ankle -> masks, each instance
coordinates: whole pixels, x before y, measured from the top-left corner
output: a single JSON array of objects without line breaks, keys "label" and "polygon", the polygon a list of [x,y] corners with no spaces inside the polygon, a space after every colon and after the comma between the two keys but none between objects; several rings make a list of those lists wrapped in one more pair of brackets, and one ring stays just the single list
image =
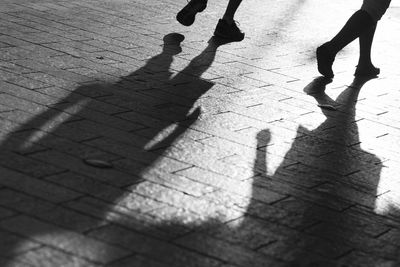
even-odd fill
[{"label": "ankle", "polygon": [[234,22],[233,18],[230,16],[224,15],[222,18],[222,20],[226,22],[227,24],[232,25]]},{"label": "ankle", "polygon": [[372,69],[376,68],[372,62],[361,62],[359,61],[357,65],[357,68],[364,69]]}]

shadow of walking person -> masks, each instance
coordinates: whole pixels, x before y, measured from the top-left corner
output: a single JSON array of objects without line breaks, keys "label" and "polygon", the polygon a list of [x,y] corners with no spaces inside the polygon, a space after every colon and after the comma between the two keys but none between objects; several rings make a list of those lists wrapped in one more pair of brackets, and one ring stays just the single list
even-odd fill
[{"label": "shadow of walking person", "polygon": [[[140,184],[145,184],[152,190],[152,185],[168,188],[175,188],[180,185],[172,176],[162,177],[166,174],[188,166],[175,158],[162,156],[167,149],[176,143],[200,115],[200,108],[193,107],[197,99],[213,87],[213,83],[200,77],[213,63],[218,47],[224,43],[212,37],[206,48],[190,62],[188,66],[173,77],[169,69],[174,57],[182,51],[180,45],[184,37],[178,34],[169,34],[164,37],[163,51],[151,59],[141,68],[113,84],[90,84],[79,87],[49,108],[37,105],[43,111],[37,116],[19,110],[18,116],[28,119],[16,122],[14,117],[2,112],[2,120],[13,125],[15,130],[3,133],[7,136],[1,145],[1,185],[2,205],[12,211],[10,216],[1,213],[0,234],[6,245],[2,247],[3,266],[26,263],[34,265],[58,265],[89,266],[93,263],[106,264],[131,253],[120,246],[102,242],[90,234],[94,229],[110,225],[115,225],[139,231],[143,229],[156,236],[165,236],[170,234],[157,227],[154,222],[161,220],[148,212],[166,205],[160,201],[164,196],[147,194],[143,191],[132,193]],[[115,233],[110,229],[109,237]]]},{"label": "shadow of walking person", "polygon": [[[330,80],[322,77],[316,79],[304,89],[316,99],[326,119],[320,126],[311,131],[301,126],[297,129],[297,135],[283,162],[272,177],[263,176],[253,182],[253,188],[262,187],[289,195],[286,199],[262,208],[252,203],[248,210],[250,215],[280,224],[280,231],[274,231],[267,237],[269,241],[257,248],[262,252],[272,256],[278,257],[290,266],[337,266],[346,265],[369,266],[368,260],[362,257],[351,256],[355,251],[367,253],[378,243],[366,233],[374,228],[374,223],[365,215],[358,211],[357,207],[363,207],[373,211],[382,163],[378,158],[362,149],[355,117],[355,107],[360,89],[367,80],[358,78],[333,101],[324,91]],[[265,148],[265,151],[257,151],[256,168],[265,171],[268,145],[264,140],[265,132],[258,134],[258,147]],[[265,232],[261,228],[258,232]]]},{"label": "shadow of walking person", "polygon": [[201,253],[238,266],[343,266],[372,266],[373,261],[365,255],[383,244],[372,237],[381,230],[362,210],[373,210],[376,197],[376,188],[379,181],[382,164],[378,158],[362,149],[355,117],[355,107],[360,89],[367,80],[357,79],[334,100],[324,93],[324,89],[329,80],[319,77],[304,89],[311,93],[321,107],[326,119],[320,126],[312,131],[300,126],[289,151],[284,155],[282,163],[272,175],[268,174],[267,158],[277,156],[272,154],[274,144],[269,130],[260,131],[257,135],[257,147],[253,169],[254,173],[250,203],[236,199],[232,209],[240,207],[245,209],[245,216],[223,223],[208,223],[204,230],[193,232],[174,241]]},{"label": "shadow of walking person", "polygon": [[[326,119],[320,126],[313,130],[309,130],[302,126],[298,127],[296,137],[279,168],[270,176],[267,171],[267,158],[277,156],[268,152],[275,144],[270,142],[271,138],[269,130],[263,130],[257,134],[257,147],[254,165],[251,200],[244,217],[205,231],[207,238],[194,235],[192,243],[210,242],[200,251],[218,257],[231,254],[231,263],[241,266],[372,266],[376,263],[367,254],[371,251],[377,252],[377,247],[382,246],[382,242],[377,241],[373,236],[382,231],[362,209],[373,210],[376,197],[376,190],[382,166],[380,159],[362,149],[355,117],[355,107],[360,89],[367,80],[357,79],[334,100],[324,93],[324,89],[329,80],[319,77],[304,89],[313,95],[321,107]],[[214,239],[228,242],[229,251],[222,251],[221,244]],[[384,248],[380,252],[384,254]]]}]

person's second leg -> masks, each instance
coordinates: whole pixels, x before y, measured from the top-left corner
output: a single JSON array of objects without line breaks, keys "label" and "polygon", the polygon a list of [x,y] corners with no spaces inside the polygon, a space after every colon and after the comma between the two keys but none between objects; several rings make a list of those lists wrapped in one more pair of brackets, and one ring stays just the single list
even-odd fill
[{"label": "person's second leg", "polygon": [[242,1],[243,0],[229,0],[227,7],[222,19],[230,23],[233,23],[234,21],[234,17],[236,12]]},{"label": "person's second leg", "polygon": [[181,10],[177,14],[176,18],[178,22],[185,26],[189,26],[193,24],[194,23],[196,14],[203,11],[206,8],[207,4],[207,0],[190,0],[186,6]]},{"label": "person's second leg", "polygon": [[384,15],[390,4],[391,0],[363,0],[363,4],[360,10],[353,14],[342,29],[331,41],[324,44],[317,49],[317,53],[318,69],[321,74],[332,79],[333,76],[332,65],[337,53],[356,38],[360,37],[360,53],[359,72],[360,74],[363,67],[368,67],[369,71],[373,71],[378,74],[380,69],[374,68],[370,59],[371,47],[377,23],[382,17]]},{"label": "person's second leg", "polygon": [[352,15],[344,26],[336,36],[330,41],[326,44],[331,53],[335,55],[346,46],[357,38],[364,34],[369,29],[374,25],[376,25],[376,21],[364,10],[359,10]]},{"label": "person's second leg", "polygon": [[374,24],[359,37],[359,41],[360,53],[358,64],[355,72],[355,76],[375,76],[379,74],[380,73],[380,69],[375,67],[372,62],[371,57],[371,49],[374,36],[377,24]]},{"label": "person's second leg", "polygon": [[234,17],[236,12],[242,1],[243,0],[229,0],[226,10],[222,18],[222,19],[219,20],[215,30],[214,33],[215,36],[224,38],[235,41],[240,41],[244,39],[244,33],[239,29],[234,20]]},{"label": "person's second leg", "polygon": [[344,26],[334,38],[330,41],[317,48],[317,55],[318,69],[321,74],[332,79],[333,75],[332,66],[336,54],[351,42],[362,35],[376,23],[372,17],[364,10],[357,10],[349,19]]}]

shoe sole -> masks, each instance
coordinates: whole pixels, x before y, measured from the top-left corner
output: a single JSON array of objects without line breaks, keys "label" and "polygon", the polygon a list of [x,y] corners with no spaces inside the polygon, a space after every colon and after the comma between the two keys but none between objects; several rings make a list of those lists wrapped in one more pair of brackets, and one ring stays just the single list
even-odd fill
[{"label": "shoe sole", "polygon": [[214,34],[215,37],[221,38],[232,41],[242,41],[244,39],[244,35],[238,38],[233,37],[225,34],[223,34],[219,32],[215,31]]}]

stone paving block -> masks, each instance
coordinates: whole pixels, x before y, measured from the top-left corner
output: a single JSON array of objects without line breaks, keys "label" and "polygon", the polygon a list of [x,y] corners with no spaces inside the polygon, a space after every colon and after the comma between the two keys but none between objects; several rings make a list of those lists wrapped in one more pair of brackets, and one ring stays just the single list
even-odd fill
[{"label": "stone paving block", "polygon": [[168,265],[155,260],[148,257],[145,257],[141,255],[135,255],[115,262],[108,266],[113,267],[133,266],[137,266],[139,267],[144,266],[153,267],[157,267],[168,266]]},{"label": "stone paving block", "polygon": [[91,82],[92,80],[88,77],[79,73],[74,73],[67,70],[61,70],[53,69],[52,73],[51,71],[51,76],[41,73],[35,73],[25,74],[26,77],[36,80],[40,80],[47,83],[48,84],[59,85],[54,83],[49,82],[51,81],[55,81],[53,80],[58,78],[62,80],[73,81],[77,83]]},{"label": "stone paving block", "polygon": [[[4,185],[12,188],[18,190],[46,199],[55,203],[60,202],[66,201],[70,199],[76,198],[79,194],[65,188],[59,187],[55,185],[38,179],[30,176],[28,171],[27,174],[24,174],[1,167],[2,175],[4,176],[1,182],[3,186]],[[41,172],[39,176],[46,174]]]},{"label": "stone paving block", "polygon": [[58,174],[46,177],[44,179],[83,194],[93,196],[103,200],[111,202],[115,200],[119,196],[126,194],[127,192],[119,188],[103,182],[98,180],[99,179],[91,178],[86,176],[71,172],[66,172],[64,173]]},{"label": "stone paving block", "polygon": [[15,259],[5,257],[1,257],[0,255],[0,264],[9,266],[14,267],[31,267],[33,266],[27,263],[22,262]]},{"label": "stone paving block", "polygon": [[[0,231],[0,236],[2,237],[1,248],[0,252],[1,256],[11,257],[16,255],[25,253],[31,250],[37,249],[41,247],[41,244],[33,241],[31,240],[24,240],[24,238],[20,236],[8,232],[2,231]],[[20,244],[19,246],[15,246],[15,244]],[[13,247],[13,250],[9,249]]]},{"label": "stone paving block", "polygon": [[80,258],[59,250],[46,246],[30,251],[19,256],[20,260],[27,263],[31,266],[49,266],[49,267],[57,265],[58,266],[84,266],[93,267],[102,266],[84,259]]},{"label": "stone paving block", "polygon": [[324,192],[328,192],[335,195],[336,194],[339,199],[344,198],[356,203],[359,205],[364,205],[369,207],[373,206],[373,204],[376,198],[376,194],[368,194],[360,191],[354,188],[349,188],[348,186],[340,184],[341,183],[329,183],[329,182],[324,184],[317,187],[316,186],[316,191]]},{"label": "stone paving block", "polygon": [[138,129],[138,125],[118,118],[114,116],[103,113],[85,107],[91,104],[89,103],[83,106],[76,105],[73,103],[67,103],[63,104],[58,104],[57,109],[61,112],[67,112],[67,114],[75,114],[75,115],[93,122],[102,124],[107,126],[113,128],[130,131]]},{"label": "stone paving block", "polygon": [[[169,204],[173,206],[180,207],[183,209],[189,210],[193,212],[198,212],[198,209],[204,209],[203,202],[205,201],[200,198],[196,198],[179,191],[174,190],[170,188],[151,182],[145,181],[140,184],[132,186],[128,189],[134,194],[129,194],[133,196],[136,195],[150,198],[157,201]],[[210,204],[209,208],[210,210],[213,208]],[[214,207],[215,208],[219,207]]]},{"label": "stone paving block", "polygon": [[261,248],[259,251],[267,255],[277,255],[277,257],[290,262],[293,264],[301,264],[305,266],[335,266],[335,259],[347,254],[352,250],[351,247],[343,245],[338,242],[324,240],[317,237],[309,236],[306,239],[302,236],[296,239],[297,235],[294,239],[298,245],[294,250],[290,248],[289,240],[283,239]]},{"label": "stone paving block", "polygon": [[195,250],[205,254],[216,258],[226,262],[233,263],[239,266],[265,266],[265,264],[269,265],[278,266],[285,266],[285,264],[272,257],[265,256],[257,253],[251,250],[245,249],[233,244],[226,244],[224,241],[216,239],[212,237],[204,236],[198,234],[196,235],[190,235],[174,241],[179,244],[187,246]]},{"label": "stone paving block", "polygon": [[[72,81],[65,79],[57,77],[51,73],[45,73],[42,71],[49,71],[48,69],[43,67],[43,64],[48,64],[56,67],[57,62],[55,59],[59,57],[53,57],[46,62],[46,58],[40,58],[43,63],[39,64],[38,62],[31,59],[17,60],[12,62],[18,65],[28,66],[34,72],[31,76],[38,84],[38,81],[47,81],[46,85],[35,89],[39,90],[47,87],[56,86],[64,88],[68,88],[74,86],[74,87],[78,85],[78,82]],[[84,80],[88,80],[87,76]]]},{"label": "stone paving block", "polygon": [[341,264],[358,267],[359,266],[371,267],[376,266],[394,266],[399,263],[397,262],[399,261],[394,261],[389,259],[381,258],[375,256],[368,253],[360,252],[356,250],[351,253],[339,259],[339,264]]},{"label": "stone paving block", "polygon": [[32,89],[33,90],[41,88],[47,87],[50,85],[43,82],[25,77],[22,75],[15,75],[11,74],[11,75],[7,73],[5,76],[4,81],[6,81],[13,84],[24,87],[28,89]]},{"label": "stone paving block", "polygon": [[168,187],[170,187],[178,191],[180,191],[186,194],[197,197],[201,197],[215,190],[215,188],[211,186],[192,180],[182,176],[169,173],[164,173],[156,174],[149,172],[142,175],[142,178],[155,183]]},{"label": "stone paving block", "polygon": [[136,135],[128,133],[127,135],[125,132],[123,136],[126,141],[121,138],[117,141],[107,138],[99,138],[92,140],[87,141],[86,143],[92,146],[96,147],[100,149],[120,156],[129,159],[125,160],[122,159],[116,162],[117,166],[120,165],[122,169],[126,169],[130,170],[131,166],[125,166],[124,162],[134,161],[132,163],[136,161],[139,163],[134,165],[138,166],[142,165],[140,169],[136,170],[135,173],[140,173],[140,170],[146,166],[143,164],[150,164],[157,159],[159,155],[151,151],[147,152],[142,147],[138,147],[139,142],[142,145],[147,143],[147,139]]},{"label": "stone paving block", "polygon": [[133,123],[135,123],[143,125],[147,127],[157,128],[164,127],[168,126],[169,124],[157,118],[155,118],[151,116],[134,111],[129,111],[131,112],[126,112],[119,114],[114,115],[116,116],[126,120],[130,121]]},{"label": "stone paving block", "polygon": [[[136,232],[146,232],[146,235],[165,240],[173,239],[182,234],[190,231],[190,228],[185,227],[181,224],[176,225],[173,221],[164,221],[160,218],[155,217],[151,214],[149,214],[150,210],[148,210],[144,213],[140,212],[120,206],[115,206],[101,200],[86,197],[76,201],[69,202],[66,206],[77,211],[90,215],[99,219],[98,227],[99,227],[107,223],[112,223]],[[158,202],[158,204],[158,208],[165,207],[165,204]],[[154,210],[157,206],[151,207],[149,208]],[[169,206],[170,210],[175,208]],[[173,231],[173,229],[177,229],[179,231]],[[186,230],[182,232],[183,228]],[[198,220],[198,215],[196,219]]]},{"label": "stone paving block", "polygon": [[[30,176],[39,178],[44,176],[49,175],[60,172],[64,170],[62,167],[57,167],[46,162],[37,161],[10,151],[5,151],[0,154],[2,168],[7,168],[15,170],[17,172],[23,173],[27,176],[23,179],[29,179]],[[7,181],[10,182],[12,181]]]},{"label": "stone paving block", "polygon": [[82,232],[95,226],[98,223],[92,218],[76,212],[64,208],[36,198],[25,196],[22,193],[14,192],[10,190],[2,190],[2,197],[1,204],[10,208],[11,209],[40,219],[75,231]]},{"label": "stone paving block", "polygon": [[[127,251],[78,234],[74,232],[64,230],[64,229],[24,216],[20,216],[7,220],[3,220],[0,224],[2,227],[11,231],[25,236],[29,236],[38,242],[55,247],[69,253],[75,254],[86,259],[104,264],[117,258],[122,257],[128,254]],[[101,258],[98,258],[98,251],[104,251],[101,254]],[[86,248],[83,251],[81,248],[82,246]]]},{"label": "stone paving block", "polygon": [[240,184],[239,186],[236,184],[238,181],[222,174],[216,173],[196,166],[191,168],[190,168],[179,171],[176,172],[176,174],[183,176],[198,182],[218,188],[227,190],[238,188],[240,189]]},{"label": "stone paving block", "polygon": [[[32,53],[28,55],[28,57],[26,58],[31,59],[39,60],[42,58],[47,58],[56,57],[64,55],[64,53],[47,48],[43,46],[39,46],[31,44],[32,45],[26,45],[22,47]],[[33,53],[34,51],[34,54],[31,54]]]},{"label": "stone paving block", "polygon": [[396,222],[392,222],[391,219],[383,217],[375,217],[370,215],[374,213],[372,211],[365,209],[365,207],[355,206],[343,212],[343,217],[341,216],[337,217],[339,224],[342,224],[340,220],[345,220],[358,229],[363,232],[371,236],[378,238],[391,229],[396,228]]},{"label": "stone paving block", "polygon": [[28,73],[32,71],[31,69],[25,67],[19,66],[12,62],[1,62],[0,64],[0,68],[5,71],[8,72],[10,72],[16,74]]},{"label": "stone paving block", "polygon": [[68,170],[71,171],[110,183],[117,186],[121,186],[131,184],[137,179],[120,171],[111,169],[105,170],[86,165],[80,158],[71,156],[57,151],[44,151],[44,152],[32,154],[31,157],[40,160],[48,162],[57,166],[63,166],[64,170]]},{"label": "stone paving block", "polygon": [[49,210],[40,212],[31,215],[38,219],[51,224],[80,233],[84,233],[89,230],[98,226],[99,222],[94,218],[85,214],[83,214],[63,207],[57,206]]},{"label": "stone paving block", "polygon": [[[112,244],[128,249],[133,253],[144,253],[150,251],[160,243],[164,243],[166,245],[164,241],[142,234],[135,232],[123,227],[116,225],[111,224],[95,229],[87,234],[92,237],[103,241]],[[148,230],[151,231],[151,229]]]},{"label": "stone paving block", "polygon": [[55,150],[66,153],[73,156],[79,157],[83,159],[96,159],[106,161],[112,161],[120,158],[120,156],[114,155],[100,150],[96,148],[79,143],[72,142],[66,139],[63,139],[51,136],[46,137],[47,140],[42,142],[41,141],[37,142],[40,144],[42,143],[48,147]]},{"label": "stone paving block", "polygon": [[15,213],[15,212],[12,211],[3,207],[0,207],[0,220],[4,218],[10,217],[16,214]]},{"label": "stone paving block", "polygon": [[54,98],[45,95],[31,90],[28,90],[22,87],[16,86],[12,84],[6,83],[2,83],[1,86],[1,91],[8,94],[23,98],[27,100],[31,100],[33,102],[44,105],[49,105],[57,103],[58,100]]},{"label": "stone paving block", "polygon": [[2,35],[0,38],[1,41],[7,44],[14,46],[18,46],[31,45],[31,43],[27,42],[11,36],[6,35]]},{"label": "stone paving block", "polygon": [[[21,153],[28,149],[32,149],[27,145],[38,145],[62,151],[67,151],[71,148],[61,146],[69,143],[73,144],[77,147],[85,147],[77,143],[92,139],[98,138],[98,134],[90,132],[82,131],[82,129],[68,125],[69,123],[73,124],[77,121],[83,121],[80,119],[65,113],[60,116],[56,117],[52,121],[46,120],[45,124],[39,125],[31,123],[27,125],[33,127],[30,129],[22,130],[15,134],[14,136],[19,139],[20,144],[17,149],[21,150],[17,152]],[[57,131],[50,133],[51,129],[55,128],[57,129]],[[25,147],[21,147],[22,143],[25,143]],[[60,121],[66,122],[60,125]],[[60,145],[59,149],[56,145]],[[90,148],[88,148],[89,152]]]},{"label": "stone paving block", "polygon": [[144,97],[139,95],[135,95],[139,97],[129,98],[124,98],[120,96],[114,96],[101,99],[102,101],[137,112],[141,113],[145,115],[151,115],[151,117],[161,120],[172,121],[182,121],[187,119],[187,114],[188,108],[183,106],[180,107],[176,105],[174,106],[178,107],[178,110],[171,113],[158,109],[158,110],[153,108],[151,109],[148,107],[157,107],[158,104],[160,108],[163,107],[164,101],[157,100],[152,98],[151,102],[144,106],[140,106],[144,104],[140,102],[140,98],[143,99]]},{"label": "stone paving block", "polygon": [[316,226],[306,231],[320,237],[342,243],[360,250],[370,254],[385,258],[394,260],[397,259],[396,253],[397,251],[397,247],[394,247],[392,244],[384,242],[381,240],[370,237],[358,232],[354,232],[354,230],[350,230],[344,225],[341,227],[333,227],[337,230],[338,229],[342,230],[339,232],[330,232],[333,230],[329,223],[323,223]]},{"label": "stone paving block", "polygon": [[[24,111],[16,109],[8,111],[2,112],[1,117],[5,120],[11,121],[16,123],[17,124],[21,125],[21,127],[28,126],[32,128],[36,127],[40,127],[40,125],[44,125],[46,121],[47,117],[37,116],[39,117],[34,120],[32,119],[35,117],[34,114]],[[47,113],[52,113],[51,111]],[[28,120],[28,123],[24,123],[27,122]],[[21,130],[23,129],[22,127]]]},{"label": "stone paving block", "polygon": [[5,188],[0,191],[2,192],[1,205],[17,213],[22,213],[33,214],[42,212],[54,208],[54,204],[35,196],[31,196],[20,191],[13,190],[9,188]]},{"label": "stone paving block", "polygon": [[47,108],[46,107],[29,101],[6,94],[2,94],[1,104],[3,104],[7,106],[11,106],[10,105],[14,108],[18,108],[25,111],[30,112],[39,112],[43,111]]},{"label": "stone paving block", "polygon": [[0,112],[8,112],[13,110],[13,108],[8,106],[2,105],[0,105]]},{"label": "stone paving block", "polygon": [[[175,131],[181,132],[180,139],[184,139],[186,141],[201,140],[212,136],[206,133],[196,130],[189,128],[192,122],[188,121],[181,124],[161,125],[160,126],[161,122],[157,125],[134,131],[135,134],[148,138],[150,141],[148,142],[154,143],[157,141],[162,144],[160,136],[164,132],[170,135]],[[157,146],[153,149],[157,150]],[[153,121],[156,123],[158,122],[155,120]],[[165,127],[159,127],[163,125]],[[153,138],[157,136],[159,138]],[[163,146],[159,147],[160,148]]]},{"label": "stone paving block", "polygon": [[246,213],[251,216],[271,222],[297,229],[301,229],[309,226],[315,224],[318,220],[312,217],[305,216],[305,212],[307,212],[307,208],[302,206],[302,209],[293,211],[289,209],[282,208],[282,206],[276,205],[269,205],[262,202],[253,200],[247,207]]}]

